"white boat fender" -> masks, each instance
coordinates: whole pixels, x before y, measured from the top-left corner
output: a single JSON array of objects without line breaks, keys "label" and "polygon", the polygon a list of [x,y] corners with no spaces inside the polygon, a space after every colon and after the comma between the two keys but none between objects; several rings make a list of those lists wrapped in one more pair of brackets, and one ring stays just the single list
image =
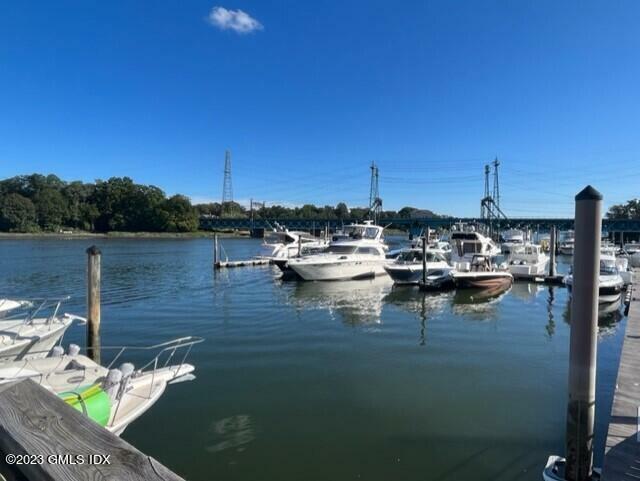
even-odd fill
[{"label": "white boat fender", "polygon": [[62,357],[64,353],[64,349],[62,346],[58,346],[58,345],[53,347],[49,355],[49,357]]},{"label": "white boat fender", "polygon": [[70,344],[68,350],[68,354],[70,357],[74,357],[78,355],[80,351],[80,347],[76,344]]},{"label": "white boat fender", "polygon": [[108,373],[106,378],[104,379],[102,387],[112,400],[116,400],[118,395],[121,382],[122,378],[122,372],[118,369],[111,369]]},{"label": "white boat fender", "polygon": [[131,363],[124,363],[120,365],[119,370],[122,374],[122,378],[120,384],[119,390],[117,396],[119,400],[125,392],[129,383],[130,379],[134,373],[135,369],[134,365]]}]

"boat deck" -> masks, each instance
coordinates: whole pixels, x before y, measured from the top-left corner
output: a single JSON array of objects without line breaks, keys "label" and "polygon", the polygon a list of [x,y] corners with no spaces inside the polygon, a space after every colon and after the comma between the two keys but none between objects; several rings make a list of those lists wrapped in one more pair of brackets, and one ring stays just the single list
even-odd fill
[{"label": "boat deck", "polygon": [[640,283],[636,282],[633,286],[625,335],[621,355],[605,448],[605,455],[603,469],[603,480],[608,481],[625,481],[640,480],[640,339]]}]

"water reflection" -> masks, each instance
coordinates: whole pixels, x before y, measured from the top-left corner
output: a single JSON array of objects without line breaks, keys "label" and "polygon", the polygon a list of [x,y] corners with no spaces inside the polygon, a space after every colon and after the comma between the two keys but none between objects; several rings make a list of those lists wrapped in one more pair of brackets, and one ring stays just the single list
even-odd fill
[{"label": "water reflection", "polygon": [[380,324],[383,305],[383,297],[390,291],[393,284],[392,280],[386,276],[374,278],[376,279],[333,282],[296,282],[292,290],[289,302],[299,308],[308,309],[327,309],[333,317],[337,313],[342,317],[344,322],[351,325],[366,324]]},{"label": "water reflection", "polygon": [[531,282],[515,282],[512,287],[511,291],[514,296],[524,301],[531,301],[541,293],[545,289],[543,285]]},{"label": "water reflection", "polygon": [[[606,332],[616,328],[617,324],[622,320],[624,316],[621,308],[622,306],[622,301],[620,299],[611,303],[602,303],[598,305],[598,320],[599,334],[605,334]],[[568,324],[570,324],[571,316],[571,297],[569,297],[563,316],[564,321]]]},{"label": "water reflection", "polygon": [[554,287],[549,285],[548,290],[547,307],[547,311],[548,321],[545,327],[548,337],[551,338],[555,334],[556,326],[554,318],[553,311],[555,296]]},{"label": "water reflection", "polygon": [[486,289],[471,288],[467,289],[457,289],[452,299],[453,313],[460,315],[468,315],[485,320],[497,320],[498,305],[508,292],[511,290],[512,286],[499,286]]}]

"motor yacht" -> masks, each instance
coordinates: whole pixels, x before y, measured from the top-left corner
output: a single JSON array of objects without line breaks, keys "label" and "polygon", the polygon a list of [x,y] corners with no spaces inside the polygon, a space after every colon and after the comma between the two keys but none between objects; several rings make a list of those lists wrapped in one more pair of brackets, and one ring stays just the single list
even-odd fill
[{"label": "motor yacht", "polygon": [[418,284],[423,278],[424,267],[426,266],[426,276],[437,270],[452,270],[443,254],[437,251],[425,250],[426,258],[423,262],[423,252],[422,248],[412,248],[401,253],[396,257],[394,261],[387,264],[383,267],[396,284]]},{"label": "motor yacht", "polygon": [[273,260],[286,259],[297,256],[301,254],[310,253],[314,251],[318,251],[326,247],[328,243],[324,240],[313,236],[308,233],[299,231],[290,231],[285,229],[271,232],[267,234],[261,247],[261,257]]},{"label": "motor yacht", "polygon": [[290,259],[288,265],[294,272],[304,280],[310,281],[341,280],[369,278],[386,274],[385,268],[387,247],[384,243],[383,234],[383,227],[374,225],[372,221],[366,221],[362,224],[353,224],[345,227],[342,235],[334,238],[326,249],[319,253]]},{"label": "motor yacht", "polygon": [[497,256],[501,254],[500,248],[494,243],[492,239],[474,231],[453,231],[450,236],[450,242],[452,246],[451,257],[451,262],[453,267],[462,271],[466,271],[470,270],[472,260],[477,256],[482,256],[487,257],[491,262]]},{"label": "motor yacht", "polygon": [[542,246],[535,244],[524,244],[521,249],[511,254],[508,265],[508,269],[515,278],[519,277],[542,276],[548,273],[550,259],[548,255],[543,251]]},{"label": "motor yacht", "polygon": [[513,254],[519,251],[523,248],[525,242],[524,239],[524,231],[517,229],[512,229],[502,232],[501,236],[502,238],[501,249],[502,253],[508,255]]},{"label": "motor yacht", "polygon": [[460,268],[463,263],[459,263],[457,269],[452,275],[456,287],[465,288],[492,288],[507,287],[511,285],[513,281],[513,276],[509,271],[502,269],[498,269],[492,262],[492,258],[487,255],[475,254],[465,270]]},{"label": "motor yacht", "polygon": [[[141,348],[131,347],[117,347],[118,353],[110,365],[106,367],[101,366],[88,357],[81,354],[78,346],[70,345],[67,354],[59,345],[52,351],[50,356],[40,359],[28,359],[0,364],[0,385],[6,383],[23,379],[31,379],[57,395],[70,405],[113,433],[120,435],[130,423],[137,419],[149,409],[163,394],[168,384],[195,379],[193,373],[195,366],[184,362],[192,346],[203,339],[188,337],[153,346]],[[124,352],[135,349],[140,350],[151,350],[157,353],[155,357],[138,369],[129,363],[123,363],[117,368],[112,368]],[[174,354],[176,359],[180,358],[179,364],[168,365],[169,360],[174,359]]]},{"label": "motor yacht", "polygon": [[566,255],[573,255],[575,242],[574,231],[570,230],[568,231],[564,231],[560,233],[560,238],[559,253]]},{"label": "motor yacht", "polygon": [[[599,303],[602,304],[620,301],[622,291],[624,286],[624,281],[618,270],[616,263],[615,257],[601,253],[600,258],[599,289]],[[570,291],[572,290],[573,280],[573,275],[569,273],[564,280]]]}]

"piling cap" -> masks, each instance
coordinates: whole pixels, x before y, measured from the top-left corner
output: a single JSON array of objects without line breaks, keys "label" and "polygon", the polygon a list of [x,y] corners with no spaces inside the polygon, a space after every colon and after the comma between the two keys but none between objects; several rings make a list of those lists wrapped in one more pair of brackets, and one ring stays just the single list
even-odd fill
[{"label": "piling cap", "polygon": [[601,200],[604,198],[600,192],[590,185],[589,185],[580,192],[575,196],[575,201],[588,200]]},{"label": "piling cap", "polygon": [[86,253],[92,255],[100,255],[101,253],[100,249],[95,245],[91,246],[92,247],[87,248]]}]

